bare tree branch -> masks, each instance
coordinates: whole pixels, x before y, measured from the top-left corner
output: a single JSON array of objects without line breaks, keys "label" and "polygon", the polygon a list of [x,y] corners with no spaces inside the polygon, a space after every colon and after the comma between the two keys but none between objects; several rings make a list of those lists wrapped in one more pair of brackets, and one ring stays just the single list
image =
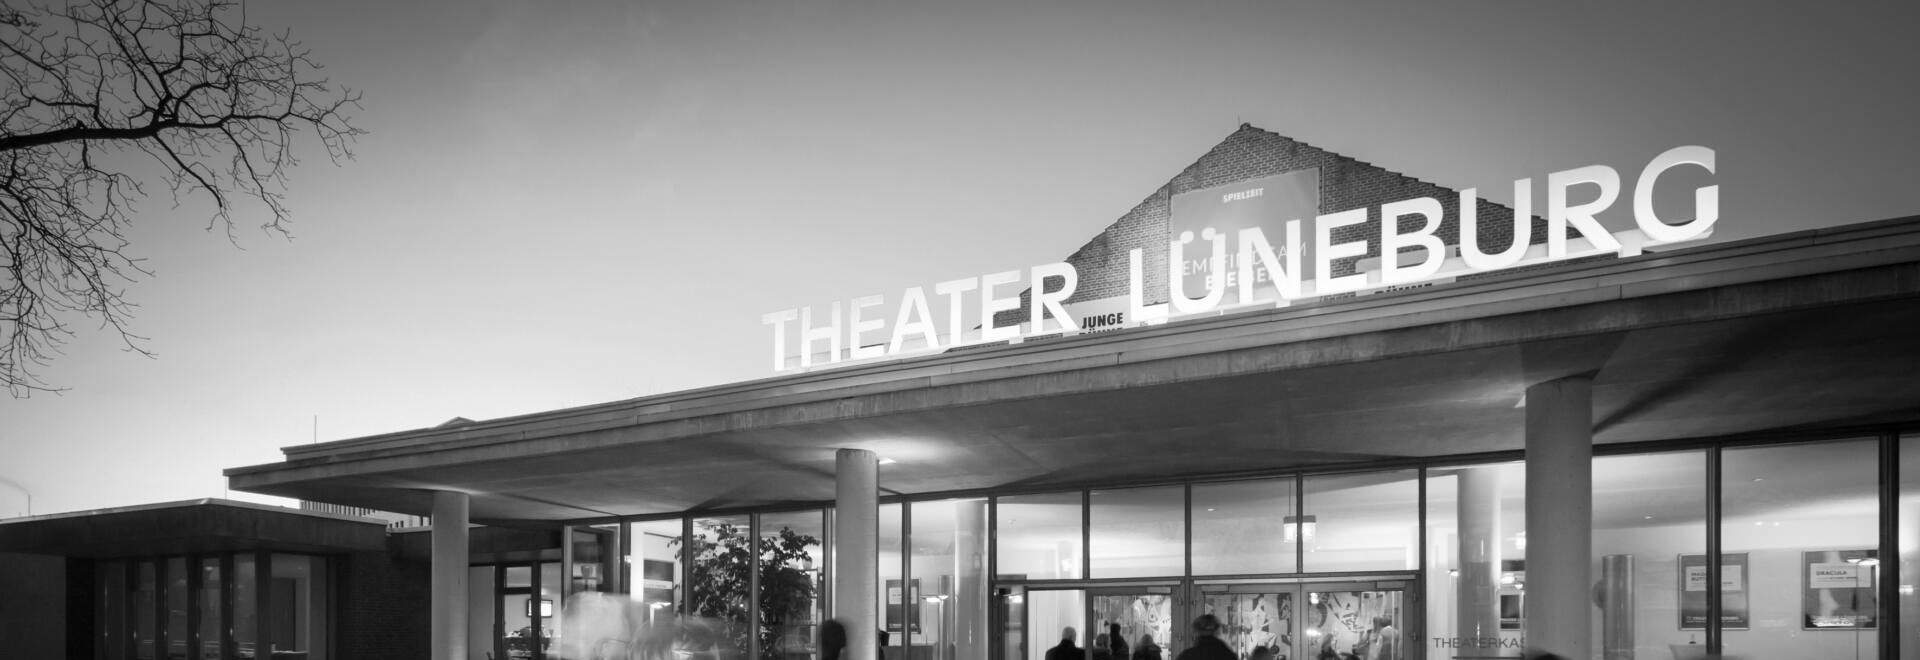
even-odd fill
[{"label": "bare tree branch", "polygon": [[15,396],[56,389],[36,376],[72,334],[71,322],[87,317],[119,335],[130,350],[146,353],[128,325],[134,305],[123,296],[124,285],[148,273],[128,251],[126,233],[145,194],[136,172],[146,172],[143,160],[160,167],[160,178],[175,197],[205,195],[214,206],[208,227],[233,231],[235,206],[249,199],[263,207],[262,228],[283,234],[290,219],[282,192],[298,138],[311,132],[333,162],[352,157],[352,141],[364,133],[349,122],[360,96],[319,76],[321,68],[289,33],[273,34],[246,24],[237,6],[225,0],[86,0],[61,5],[0,9],[0,382]]}]

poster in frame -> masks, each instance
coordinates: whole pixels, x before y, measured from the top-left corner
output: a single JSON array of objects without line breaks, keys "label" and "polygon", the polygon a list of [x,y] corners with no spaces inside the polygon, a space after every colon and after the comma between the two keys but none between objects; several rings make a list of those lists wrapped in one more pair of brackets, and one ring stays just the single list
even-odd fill
[{"label": "poster in frame", "polygon": [[[921,631],[920,622],[920,597],[919,579],[915,578],[905,585],[908,592],[902,593],[902,581],[897,579],[886,580],[885,587],[887,596],[885,629],[888,633],[917,634]],[[904,637],[899,643],[906,644]]]},{"label": "poster in frame", "polygon": [[1878,605],[1876,585],[1878,557],[1875,549],[1807,551],[1803,553],[1801,566],[1803,630],[1830,630],[1851,631],[1876,629]]},{"label": "poster in frame", "polygon": [[[1723,553],[1721,563],[1721,630],[1745,630],[1750,628],[1748,553]],[[1679,621],[1681,630],[1705,630],[1708,617],[1707,563],[1705,554],[1681,554],[1679,558]]]}]

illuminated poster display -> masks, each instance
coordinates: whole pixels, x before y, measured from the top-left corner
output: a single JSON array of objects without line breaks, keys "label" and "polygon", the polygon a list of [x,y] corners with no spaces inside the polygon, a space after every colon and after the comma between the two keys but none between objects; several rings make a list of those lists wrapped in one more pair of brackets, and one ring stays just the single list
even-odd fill
[{"label": "illuminated poster display", "polygon": [[1851,630],[1876,628],[1878,606],[1875,588],[1877,573],[1877,550],[1866,549],[1803,552],[1803,628],[1810,630]]},{"label": "illuminated poster display", "polygon": [[[1224,263],[1214,263],[1209,251],[1204,249],[1186,251],[1180,268],[1182,289],[1189,298],[1205,298],[1212,277],[1227,277],[1226,297],[1237,300],[1239,288],[1237,260],[1240,250],[1235,241],[1243,230],[1257,228],[1267,237],[1284,237],[1287,220],[1300,220],[1303,235],[1311,235],[1319,209],[1319,170],[1313,168],[1173,195],[1168,235],[1177,241],[1185,232],[1201,238],[1208,228],[1226,244]],[[1272,300],[1277,294],[1273,287],[1255,287],[1255,301]],[[1272,278],[1263,264],[1254,264],[1255,283],[1266,283]],[[1313,263],[1313,245],[1309,242],[1301,245],[1301,263]],[[1276,255],[1284,258],[1287,245],[1274,245]]]},{"label": "illuminated poster display", "polygon": [[[1748,629],[1750,625],[1748,590],[1748,555],[1744,553],[1722,554],[1721,567],[1721,604],[1720,621],[1723,629]],[[1705,555],[1681,555],[1680,630],[1704,630],[1708,619],[1708,567]]]}]

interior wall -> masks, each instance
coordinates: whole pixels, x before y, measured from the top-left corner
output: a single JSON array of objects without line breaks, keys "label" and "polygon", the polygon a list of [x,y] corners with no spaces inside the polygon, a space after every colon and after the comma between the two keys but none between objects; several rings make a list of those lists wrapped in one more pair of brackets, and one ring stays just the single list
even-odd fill
[{"label": "interior wall", "polygon": [[[1874,547],[1878,525],[1871,515],[1859,516],[1790,521],[1778,526],[1727,525],[1722,532],[1722,552],[1747,554],[1749,630],[1724,630],[1723,647],[1727,657],[1748,660],[1853,657],[1873,657],[1877,652],[1877,631],[1803,630],[1802,596],[1805,583],[1802,560],[1804,552]],[[1597,559],[1608,554],[1628,554],[1634,556],[1635,614],[1635,658],[1674,658],[1670,645],[1705,644],[1705,631],[1679,629],[1679,554],[1704,554],[1704,540],[1697,524],[1594,531],[1595,576],[1599,575]]]}]

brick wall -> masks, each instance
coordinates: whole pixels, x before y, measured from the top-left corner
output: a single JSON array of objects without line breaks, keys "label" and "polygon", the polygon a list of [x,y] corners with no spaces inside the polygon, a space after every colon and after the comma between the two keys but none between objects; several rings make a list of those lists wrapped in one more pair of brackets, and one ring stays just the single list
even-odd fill
[{"label": "brick wall", "polygon": [[391,557],[387,552],[363,552],[336,557],[338,596],[335,606],[338,651],[335,657],[345,660],[410,660],[428,657],[431,600],[429,563]]},{"label": "brick wall", "polygon": [[[1065,259],[1081,274],[1078,288],[1068,302],[1082,302],[1128,294],[1129,251],[1142,249],[1145,303],[1168,301],[1167,254],[1171,200],[1174,195],[1251,179],[1318,167],[1321,215],[1362,208],[1368,209],[1368,222],[1335,230],[1334,243],[1367,241],[1367,255],[1334,262],[1335,275],[1353,274],[1357,260],[1380,255],[1379,205],[1426,196],[1441,201],[1446,214],[1436,234],[1447,244],[1458,243],[1458,191],[1431,184],[1245,124]],[[1511,245],[1513,209],[1481,200],[1477,210],[1481,250],[1493,252]],[[1027,320],[1030,291],[1022,293],[1020,308],[995,315],[996,325],[1012,325]],[[1545,221],[1535,217],[1531,243],[1545,242]],[[1402,217],[1399,226],[1407,233],[1421,228],[1421,217]]]}]

